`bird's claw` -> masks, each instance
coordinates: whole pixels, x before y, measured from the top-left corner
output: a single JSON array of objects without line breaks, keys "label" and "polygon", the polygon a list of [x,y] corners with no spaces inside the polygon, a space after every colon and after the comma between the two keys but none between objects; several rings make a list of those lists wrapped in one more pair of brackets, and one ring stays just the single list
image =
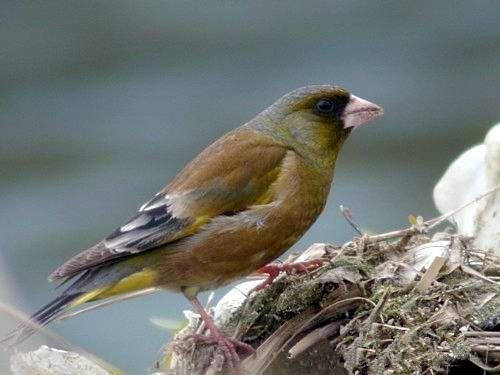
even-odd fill
[{"label": "bird's claw", "polygon": [[317,268],[322,266],[326,261],[325,259],[315,259],[306,261],[293,263],[275,264],[269,264],[259,269],[256,273],[262,274],[266,274],[269,276],[263,282],[259,284],[250,291],[250,293],[255,292],[261,290],[270,285],[279,275],[282,272],[289,274],[296,272],[301,273],[307,273]]},{"label": "bird's claw", "polygon": [[240,361],[239,355],[237,353],[237,349],[240,348],[247,352],[251,354],[255,353],[254,348],[250,345],[238,340],[228,337],[221,335],[213,335],[207,336],[199,334],[190,336],[196,344],[210,345],[214,345],[223,352],[224,359],[226,364],[232,369],[239,373]]}]

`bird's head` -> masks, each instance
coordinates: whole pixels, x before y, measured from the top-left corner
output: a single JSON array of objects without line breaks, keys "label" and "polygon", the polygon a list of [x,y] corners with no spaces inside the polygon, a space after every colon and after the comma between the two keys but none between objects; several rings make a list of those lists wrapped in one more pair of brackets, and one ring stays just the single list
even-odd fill
[{"label": "bird's head", "polygon": [[353,129],[383,114],[383,109],[377,105],[352,94],[342,87],[331,85],[314,85],[297,89],[283,96],[258,116],[253,123],[254,127],[272,133],[276,137],[285,141],[292,147],[305,156],[309,155],[316,159],[324,157],[335,160],[340,147]]}]

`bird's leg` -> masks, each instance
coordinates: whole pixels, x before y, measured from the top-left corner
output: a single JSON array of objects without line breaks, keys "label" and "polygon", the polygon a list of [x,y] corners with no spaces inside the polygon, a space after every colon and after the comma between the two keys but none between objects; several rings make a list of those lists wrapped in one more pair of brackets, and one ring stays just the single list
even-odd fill
[{"label": "bird's leg", "polygon": [[263,282],[259,284],[250,291],[250,293],[258,291],[272,284],[273,281],[278,277],[281,272],[285,272],[289,274],[293,272],[306,273],[315,269],[321,266],[325,263],[326,259],[315,259],[307,261],[293,263],[273,264],[269,264],[257,270],[257,273],[262,274],[266,274],[269,276]]},{"label": "bird's leg", "polygon": [[198,313],[210,332],[211,336],[199,335],[193,335],[192,337],[197,343],[210,344],[214,344],[222,350],[226,364],[231,368],[238,368],[240,363],[240,359],[235,349],[239,347],[250,353],[254,353],[255,351],[252,346],[235,339],[225,336],[217,327],[212,319],[198,300],[197,297],[187,297],[192,304],[197,313]]}]

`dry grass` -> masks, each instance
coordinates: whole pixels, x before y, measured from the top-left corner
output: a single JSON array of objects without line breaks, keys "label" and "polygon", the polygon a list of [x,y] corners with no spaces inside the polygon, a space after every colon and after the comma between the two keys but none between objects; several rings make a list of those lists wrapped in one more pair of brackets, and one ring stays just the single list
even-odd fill
[{"label": "dry grass", "polygon": [[[324,258],[328,259],[324,266],[307,274],[282,276],[266,289],[249,297],[224,328],[226,332],[254,346],[258,353],[243,360],[244,374],[299,374],[304,372],[316,374],[346,373],[351,374],[447,374],[453,365],[467,361],[490,371],[500,363],[500,333],[486,331],[496,326],[500,304],[500,259],[491,253],[473,248],[471,238],[439,231],[431,237],[424,222],[391,234],[357,238],[343,246],[324,245]],[[219,355],[214,357],[211,348],[193,346],[189,339],[183,339],[197,327],[187,327],[168,348],[168,359],[174,358],[175,365],[169,373],[194,374],[203,372],[214,373],[222,367]],[[171,361],[165,361],[162,369],[171,366]]]}]

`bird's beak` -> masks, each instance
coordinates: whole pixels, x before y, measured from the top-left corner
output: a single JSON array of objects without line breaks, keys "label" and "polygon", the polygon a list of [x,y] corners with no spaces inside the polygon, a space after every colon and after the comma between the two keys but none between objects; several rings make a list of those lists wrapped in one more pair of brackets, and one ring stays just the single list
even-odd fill
[{"label": "bird's beak", "polygon": [[370,120],[383,114],[383,109],[377,105],[368,101],[355,96],[351,94],[350,99],[347,105],[341,118],[344,123],[344,128],[348,128],[351,127],[355,128],[369,121]]}]

